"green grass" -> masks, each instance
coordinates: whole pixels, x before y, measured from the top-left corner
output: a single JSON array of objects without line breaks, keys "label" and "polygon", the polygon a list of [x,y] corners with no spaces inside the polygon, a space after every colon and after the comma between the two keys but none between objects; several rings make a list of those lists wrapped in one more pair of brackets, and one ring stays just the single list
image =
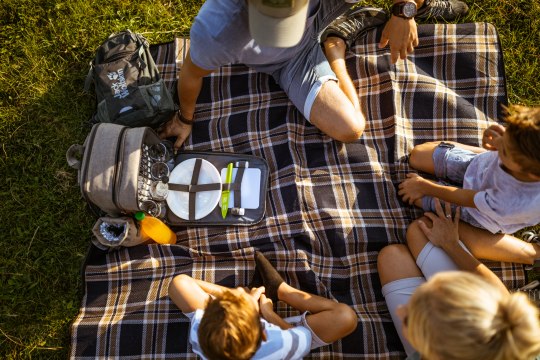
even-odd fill
[{"label": "green grass", "polygon": [[[3,0],[0,5],[0,247],[0,358],[66,358],[69,350],[69,326],[77,313],[81,297],[80,269],[87,248],[94,217],[85,209],[76,184],[76,173],[66,166],[65,151],[73,143],[82,143],[88,128],[83,125],[93,112],[91,97],[83,93],[82,89],[89,62],[97,46],[111,33],[125,28],[144,33],[151,43],[170,41],[176,35],[188,34],[191,22],[201,4],[192,0],[153,1],[145,0],[129,2],[117,0],[102,1]],[[493,23],[500,32],[505,57],[510,103],[540,104],[540,56],[540,2],[527,0],[468,0],[472,13],[461,22],[486,21]],[[388,3],[378,0],[379,4],[386,7]]]}]

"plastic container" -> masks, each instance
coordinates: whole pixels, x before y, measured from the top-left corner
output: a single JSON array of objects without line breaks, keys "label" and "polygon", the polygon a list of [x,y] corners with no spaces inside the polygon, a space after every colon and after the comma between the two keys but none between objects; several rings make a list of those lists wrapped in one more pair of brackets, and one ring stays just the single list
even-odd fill
[{"label": "plastic container", "polygon": [[177,240],[176,234],[164,223],[159,219],[148,215],[141,211],[140,211],[135,214],[135,219],[139,221],[141,233],[142,237],[148,237],[160,244],[175,244]]}]

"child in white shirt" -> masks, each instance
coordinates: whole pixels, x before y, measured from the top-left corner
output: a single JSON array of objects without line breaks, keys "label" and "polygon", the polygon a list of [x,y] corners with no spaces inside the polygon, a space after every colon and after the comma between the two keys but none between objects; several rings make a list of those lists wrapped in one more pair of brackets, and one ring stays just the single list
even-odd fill
[{"label": "child in white shirt", "polygon": [[[516,238],[503,235],[540,223],[540,108],[532,108],[521,106],[514,106],[509,109],[506,119],[507,128],[497,124],[489,126],[484,132],[481,148],[451,142],[429,142],[414,147],[410,157],[410,167],[432,174],[443,180],[450,181],[458,187],[446,182],[433,182],[413,173],[408,174],[406,179],[399,186],[398,194],[402,196],[404,201],[421,207],[426,211],[435,211],[433,199],[435,197],[462,207],[462,220],[475,227],[467,227],[467,237],[460,231],[461,239],[468,245],[474,243],[474,239],[486,240],[498,246],[501,251],[492,252],[484,250],[476,254],[474,249],[484,246],[480,244],[471,245],[470,249],[476,256],[494,260],[531,263],[540,256],[540,246],[533,244],[526,244]],[[481,228],[498,235],[489,237]]]}]

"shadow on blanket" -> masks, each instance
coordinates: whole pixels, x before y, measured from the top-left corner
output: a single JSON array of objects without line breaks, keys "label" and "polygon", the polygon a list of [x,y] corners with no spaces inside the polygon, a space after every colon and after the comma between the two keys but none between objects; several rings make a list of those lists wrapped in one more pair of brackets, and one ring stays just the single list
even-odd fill
[{"label": "shadow on blanket", "polygon": [[[307,123],[272,79],[241,66],[228,66],[206,78],[198,103],[196,124],[185,149],[201,151],[226,151],[261,156],[269,162],[270,178],[265,221],[249,228],[178,228],[179,243],[175,246],[142,246],[109,253],[93,252],[88,259],[85,274],[85,293],[79,314],[72,326],[72,357],[193,358],[187,336],[190,323],[168,299],[167,288],[172,277],[180,273],[228,286],[246,285],[254,274],[253,250],[262,250],[291,285],[352,305],[360,319],[356,332],[341,341],[312,352],[311,358],[368,358],[391,359],[403,358],[404,354],[383,299],[376,268],[377,252],[389,243],[403,243],[406,227],[421,212],[401,203],[395,189],[408,171],[407,156],[414,145],[431,140],[452,140],[478,146],[483,129],[498,118],[500,104],[507,103],[502,55],[495,29],[486,23],[454,25],[424,25],[420,27],[420,45],[411,57],[395,66],[390,65],[388,51],[377,47],[379,32],[373,31],[358,40],[346,62],[359,90],[361,104],[369,115],[367,131],[357,143],[345,145],[332,140]],[[490,265],[511,289],[524,283],[523,267],[491,262]],[[174,62],[170,56],[172,43],[157,49],[169,55],[158,61],[167,71],[172,85]],[[283,316],[293,315],[292,310],[280,304],[278,311]]]}]

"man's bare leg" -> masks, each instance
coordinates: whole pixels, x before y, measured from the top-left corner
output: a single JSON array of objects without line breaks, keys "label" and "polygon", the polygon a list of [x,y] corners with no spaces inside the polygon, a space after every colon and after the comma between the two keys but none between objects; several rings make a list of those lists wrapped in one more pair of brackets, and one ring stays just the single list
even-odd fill
[{"label": "man's bare leg", "polygon": [[360,110],[358,95],[355,87],[346,68],[345,58],[346,44],[341,38],[333,37],[329,37],[324,43],[325,54],[331,67],[338,79],[338,83],[332,81],[328,81],[323,84],[313,104],[311,112],[310,122],[319,129],[329,136],[337,140],[344,142],[352,142],[357,140],[362,134],[365,128],[365,117]]}]

